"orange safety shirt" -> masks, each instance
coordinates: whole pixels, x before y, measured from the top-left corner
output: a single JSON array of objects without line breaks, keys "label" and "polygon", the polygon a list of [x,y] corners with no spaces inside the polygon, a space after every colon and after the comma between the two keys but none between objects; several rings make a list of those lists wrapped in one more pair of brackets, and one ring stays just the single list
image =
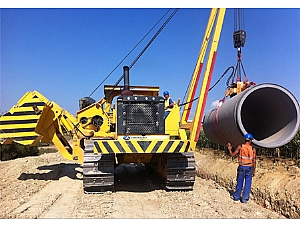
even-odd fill
[{"label": "orange safety shirt", "polygon": [[238,160],[239,165],[244,166],[252,166],[253,164],[254,153],[251,145],[247,145],[243,144],[241,149],[240,150]]}]

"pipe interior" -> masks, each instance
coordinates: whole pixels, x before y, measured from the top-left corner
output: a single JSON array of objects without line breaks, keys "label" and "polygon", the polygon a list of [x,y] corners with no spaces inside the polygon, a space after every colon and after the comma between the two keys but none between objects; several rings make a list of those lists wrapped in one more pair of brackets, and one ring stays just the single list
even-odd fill
[{"label": "pipe interior", "polygon": [[289,95],[283,91],[275,88],[269,87],[263,87],[265,88],[256,90],[248,95],[244,101],[242,105],[241,112],[241,120],[245,130],[249,133],[251,133],[255,139],[260,142],[267,143],[271,143],[280,141],[284,141],[288,140],[291,133],[295,130],[295,126],[297,121],[297,111],[295,105]]}]

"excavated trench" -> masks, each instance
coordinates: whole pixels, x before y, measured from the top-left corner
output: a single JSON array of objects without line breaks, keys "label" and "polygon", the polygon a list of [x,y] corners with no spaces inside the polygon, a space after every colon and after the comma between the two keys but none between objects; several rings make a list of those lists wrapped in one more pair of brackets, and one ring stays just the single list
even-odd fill
[{"label": "excavated trench", "polygon": [[[251,199],[264,207],[280,213],[288,218],[300,218],[300,168],[296,165],[299,164],[297,160],[277,158],[259,157],[258,156],[257,161],[256,175],[254,176],[251,191]],[[197,168],[197,175],[200,177],[213,180],[229,190],[233,192],[235,188],[236,180],[236,170],[238,165],[236,159],[233,159],[228,155],[220,151],[215,151],[208,149],[203,149],[198,151]]]}]

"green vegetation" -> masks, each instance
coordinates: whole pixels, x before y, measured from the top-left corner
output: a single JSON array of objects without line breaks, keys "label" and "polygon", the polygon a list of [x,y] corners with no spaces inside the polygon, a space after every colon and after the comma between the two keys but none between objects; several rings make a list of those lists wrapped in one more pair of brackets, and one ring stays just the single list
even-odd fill
[{"label": "green vegetation", "polygon": [[[266,149],[258,148],[257,151],[257,155],[260,156],[275,157],[292,158],[299,159],[300,157],[300,130],[299,130],[295,137],[288,143],[282,147],[270,149]],[[206,136],[202,130],[198,141],[197,143],[197,147],[201,149],[202,148],[210,148],[214,150],[225,151],[227,151],[227,147],[226,145],[222,145],[216,144],[210,141]]]},{"label": "green vegetation", "polygon": [[39,152],[38,155],[41,155],[47,153],[55,153],[59,151],[55,148],[39,148]]},{"label": "green vegetation", "polygon": [[210,148],[214,150],[218,150],[225,151],[227,150],[227,146],[225,145],[216,144],[210,141],[206,136],[203,130],[201,130],[199,138],[197,143],[197,147],[200,148]]},{"label": "green vegetation", "polygon": [[[58,149],[45,147],[40,144],[39,146],[26,146],[16,143],[6,145],[0,144],[0,160],[3,161],[30,156],[37,156],[46,153],[56,153]],[[300,130],[296,135],[290,142],[283,146],[278,148],[271,149],[267,149],[257,148],[257,156],[277,157],[288,158],[300,159]],[[225,145],[216,144],[210,141],[206,136],[202,129],[199,139],[197,143],[197,147],[201,149],[202,148],[208,148],[219,151],[223,151],[227,152],[227,146]]]},{"label": "green vegetation", "polygon": [[279,157],[292,158],[299,159],[300,157],[300,130],[299,130],[295,137],[288,143],[285,145],[281,147],[272,149],[259,149],[260,154],[263,155],[271,157]]},{"label": "green vegetation", "polygon": [[0,144],[0,160],[2,161],[13,160],[11,159],[21,158],[29,156],[37,156],[41,155],[45,153],[53,153],[57,152],[57,149],[53,147],[48,147],[41,143],[36,146],[26,146],[15,142],[11,144]]},{"label": "green vegetation", "polygon": [[0,144],[0,160],[3,161],[30,156],[37,156],[39,153],[39,151],[38,147],[34,146],[26,146],[16,143],[11,143],[13,144],[8,144],[6,145]]}]

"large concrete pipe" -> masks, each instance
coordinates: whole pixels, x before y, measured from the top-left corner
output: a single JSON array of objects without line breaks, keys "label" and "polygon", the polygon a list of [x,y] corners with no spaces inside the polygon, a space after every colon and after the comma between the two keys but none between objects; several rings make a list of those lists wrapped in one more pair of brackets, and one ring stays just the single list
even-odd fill
[{"label": "large concrete pipe", "polygon": [[243,144],[244,140],[243,136],[247,133],[251,133],[254,137],[253,144],[258,147],[267,148],[274,148],[282,146],[286,144],[293,139],[299,129],[300,120],[299,119],[299,104],[295,97],[286,89],[278,85],[266,83],[267,84],[262,84],[256,85],[227,100],[219,107],[215,107],[206,113],[203,120],[203,129],[208,139],[217,144],[226,144],[229,142],[233,145]]}]

